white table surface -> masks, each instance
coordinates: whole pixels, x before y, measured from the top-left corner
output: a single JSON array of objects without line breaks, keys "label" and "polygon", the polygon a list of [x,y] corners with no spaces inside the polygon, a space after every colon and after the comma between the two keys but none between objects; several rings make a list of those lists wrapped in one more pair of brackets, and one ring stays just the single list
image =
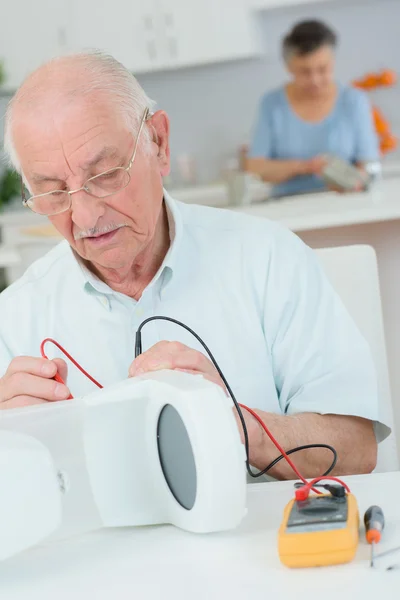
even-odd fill
[{"label": "white table surface", "polygon": [[[0,564],[0,596],[6,600],[88,600],[119,599],[162,600],[241,600],[290,599],[320,596],[324,598],[369,600],[369,598],[390,600],[400,598],[400,570],[386,571],[381,568],[369,569],[369,549],[362,535],[356,559],[347,565],[314,569],[292,570],[281,565],[278,559],[276,537],[284,506],[292,498],[293,484],[289,482],[250,484],[248,496],[248,515],[236,531],[207,535],[195,535],[167,526],[104,530],[84,536],[35,548]],[[382,551],[400,544],[400,472],[350,477],[345,479],[357,497],[361,516],[370,504],[382,505],[386,519],[386,528],[381,547]],[[393,556],[392,562],[400,561],[400,553]]]},{"label": "white table surface", "polygon": [[333,192],[313,194],[307,194],[262,202],[235,208],[234,210],[255,216],[267,218],[281,223],[295,232],[333,227],[395,220],[400,219],[400,176],[379,181],[369,192],[362,193],[340,194]]}]

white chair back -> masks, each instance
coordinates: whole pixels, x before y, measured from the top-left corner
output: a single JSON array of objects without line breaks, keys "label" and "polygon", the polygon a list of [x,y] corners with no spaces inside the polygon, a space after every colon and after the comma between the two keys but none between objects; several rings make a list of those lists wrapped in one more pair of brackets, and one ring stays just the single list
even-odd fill
[{"label": "white chair back", "polygon": [[376,367],[382,418],[392,430],[392,434],[383,442],[379,446],[376,471],[393,471],[398,470],[399,464],[388,371],[378,271],[377,261],[375,251],[371,246],[363,245],[355,245],[332,248],[326,248],[315,250],[318,256],[329,280],[336,291],[370,347]]}]

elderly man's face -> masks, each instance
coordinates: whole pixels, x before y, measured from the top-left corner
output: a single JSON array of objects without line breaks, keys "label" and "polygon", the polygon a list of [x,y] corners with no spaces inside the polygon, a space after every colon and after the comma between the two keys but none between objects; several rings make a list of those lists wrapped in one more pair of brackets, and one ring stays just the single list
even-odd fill
[{"label": "elderly man's face", "polygon": [[[34,194],[39,194],[54,190],[73,190],[81,187],[87,179],[115,167],[126,167],[131,159],[138,130],[131,134],[126,124],[110,103],[92,98],[78,100],[65,107],[56,107],[52,111],[44,110],[38,115],[17,116],[13,131],[15,144],[23,172]],[[71,209],[64,213],[50,217],[51,222],[82,258],[106,269],[123,269],[144,251],[154,237],[162,206],[162,176],[169,173],[168,119],[164,113],[158,111],[144,127],[150,127],[152,135],[157,142],[152,141],[148,152],[144,148],[144,137],[140,140],[136,157],[130,171],[131,180],[126,188],[105,199],[94,198],[83,191],[73,194]]]}]

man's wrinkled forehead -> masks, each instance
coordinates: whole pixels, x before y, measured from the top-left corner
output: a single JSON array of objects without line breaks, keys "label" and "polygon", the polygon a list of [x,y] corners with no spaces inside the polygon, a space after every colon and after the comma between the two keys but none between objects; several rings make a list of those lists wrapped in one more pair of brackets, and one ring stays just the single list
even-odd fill
[{"label": "man's wrinkled forehead", "polygon": [[51,94],[43,97],[42,101],[28,101],[15,105],[12,122],[14,127],[21,126],[28,129],[42,130],[44,135],[55,129],[60,133],[78,132],[80,126],[84,130],[108,126],[118,130],[122,125],[122,119],[119,111],[109,98],[94,94],[83,96],[69,96]]},{"label": "man's wrinkled forehead", "polygon": [[79,153],[83,162],[83,167],[90,166],[107,156],[116,157],[121,140],[125,137],[128,129],[116,110],[107,103],[87,98],[75,98],[75,101],[61,102],[48,102],[41,106],[24,108],[19,106],[14,116],[13,123],[13,135],[15,147],[18,154],[29,159],[32,154],[38,155],[51,154],[61,151],[68,154],[75,154]]}]

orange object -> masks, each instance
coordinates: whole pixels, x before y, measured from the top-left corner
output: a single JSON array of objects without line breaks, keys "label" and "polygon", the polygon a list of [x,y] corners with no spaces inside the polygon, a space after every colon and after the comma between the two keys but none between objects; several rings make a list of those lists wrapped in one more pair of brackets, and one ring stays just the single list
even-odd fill
[{"label": "orange object", "polygon": [[364,90],[373,89],[380,87],[388,87],[392,86],[396,83],[397,77],[396,72],[389,70],[384,70],[379,73],[372,73],[368,74],[362,78],[353,82],[354,86]]},{"label": "orange object", "polygon": [[387,135],[389,132],[389,126],[382,113],[378,108],[374,108],[374,116],[375,126],[377,131],[380,136]]},{"label": "orange object", "polygon": [[381,540],[382,532],[385,526],[385,520],[383,512],[379,506],[373,505],[368,508],[364,516],[364,522],[366,534],[366,539],[371,548],[371,553],[370,566],[374,568],[375,554],[375,547]]},{"label": "orange object", "polygon": [[381,532],[375,529],[370,529],[366,534],[366,539],[368,544],[379,543],[381,539]]},{"label": "orange object", "polygon": [[[396,149],[398,142],[397,138],[391,133],[390,126],[380,110],[375,105],[372,108],[375,128],[379,138],[381,154],[385,154]],[[358,80],[353,81],[353,86],[368,91],[380,87],[388,87],[393,86],[397,80],[396,72],[389,70],[384,70],[378,73],[370,73]]]}]

